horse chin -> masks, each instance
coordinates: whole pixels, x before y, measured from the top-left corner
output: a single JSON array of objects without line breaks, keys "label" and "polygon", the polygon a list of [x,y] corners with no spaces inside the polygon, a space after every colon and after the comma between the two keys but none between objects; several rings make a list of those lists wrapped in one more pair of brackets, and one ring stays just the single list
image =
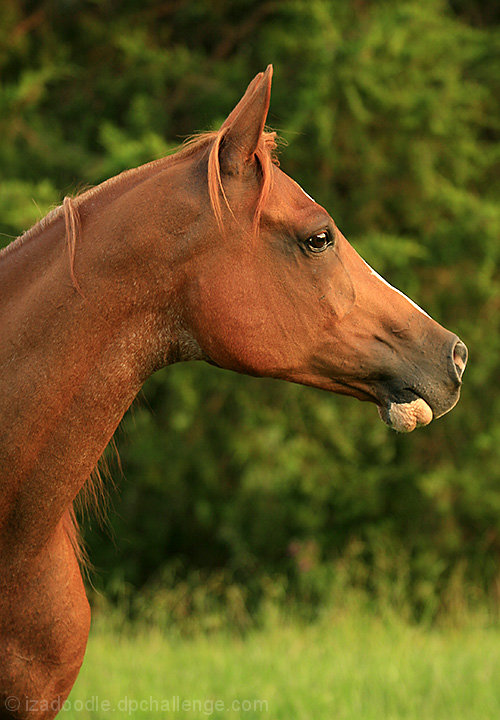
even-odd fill
[{"label": "horse chin", "polygon": [[432,410],[425,400],[419,397],[410,402],[400,403],[391,403],[382,407],[378,407],[379,417],[390,427],[399,432],[412,432],[416,427],[428,425],[433,420],[433,414]]}]

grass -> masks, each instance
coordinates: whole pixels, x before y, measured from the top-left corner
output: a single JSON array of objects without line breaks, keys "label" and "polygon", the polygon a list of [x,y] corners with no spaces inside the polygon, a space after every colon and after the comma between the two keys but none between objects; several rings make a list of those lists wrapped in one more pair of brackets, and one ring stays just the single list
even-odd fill
[{"label": "grass", "polygon": [[61,717],[78,719],[109,720],[113,718],[180,718],[191,720],[206,718],[277,720],[491,720],[500,718],[500,628],[470,623],[460,628],[429,628],[411,625],[395,618],[380,618],[353,609],[351,613],[332,614],[313,624],[308,625],[276,618],[267,628],[251,632],[243,639],[223,633],[186,638],[165,635],[154,629],[108,629],[101,619],[92,632],[83,668]]}]

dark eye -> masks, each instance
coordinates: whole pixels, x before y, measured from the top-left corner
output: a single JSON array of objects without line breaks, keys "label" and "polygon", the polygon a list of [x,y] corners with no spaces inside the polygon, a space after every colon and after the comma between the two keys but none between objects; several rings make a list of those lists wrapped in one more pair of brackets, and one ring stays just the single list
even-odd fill
[{"label": "dark eye", "polygon": [[318,253],[323,252],[331,243],[331,239],[329,234],[326,230],[308,237],[305,242],[306,246],[311,252]]}]

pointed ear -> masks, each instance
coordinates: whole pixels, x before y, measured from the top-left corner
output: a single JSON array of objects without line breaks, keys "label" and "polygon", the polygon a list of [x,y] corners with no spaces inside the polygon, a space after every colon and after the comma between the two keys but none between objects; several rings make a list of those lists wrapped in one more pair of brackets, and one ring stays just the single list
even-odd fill
[{"label": "pointed ear", "polygon": [[242,98],[221,126],[221,130],[225,130],[220,151],[220,161],[223,172],[233,173],[238,172],[247,164],[252,161],[263,131],[269,107],[273,68],[270,64],[264,72],[258,74],[251,82]]}]

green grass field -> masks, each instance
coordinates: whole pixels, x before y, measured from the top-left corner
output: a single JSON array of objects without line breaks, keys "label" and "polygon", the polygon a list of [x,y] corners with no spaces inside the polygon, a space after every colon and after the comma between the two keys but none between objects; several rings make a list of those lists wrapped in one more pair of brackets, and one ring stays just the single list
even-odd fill
[{"label": "green grass field", "polygon": [[252,718],[280,720],[460,720],[491,720],[500,718],[500,628],[469,624],[461,628],[431,629],[407,624],[397,620],[382,620],[358,612],[344,613],[310,625],[275,620],[268,629],[251,632],[242,640],[223,633],[192,638],[170,637],[152,629],[140,632],[107,630],[102,619],[91,635],[84,666],[62,716],[75,719],[146,718]]}]

